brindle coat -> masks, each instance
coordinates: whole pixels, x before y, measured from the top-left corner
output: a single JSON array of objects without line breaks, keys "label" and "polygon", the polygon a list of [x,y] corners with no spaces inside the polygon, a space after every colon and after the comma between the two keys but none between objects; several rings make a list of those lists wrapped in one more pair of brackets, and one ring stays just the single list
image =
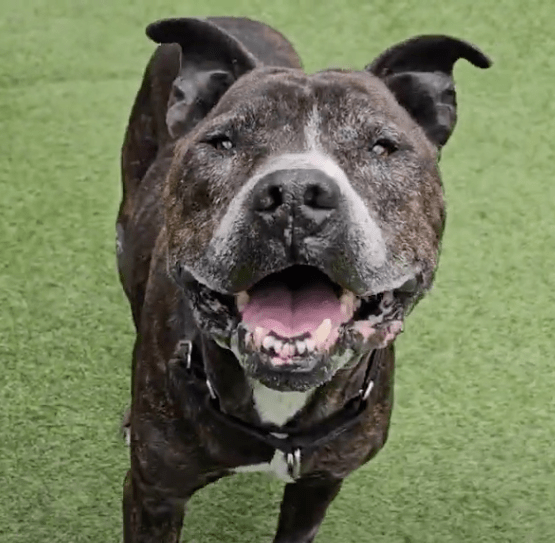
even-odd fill
[{"label": "brindle coat", "polygon": [[[205,21],[190,19],[162,21],[150,26],[147,34],[160,44],[149,62],[131,113],[122,151],[123,197],[117,221],[119,274],[138,330],[133,357],[132,407],[130,417],[131,465],[124,486],[124,539],[126,543],[177,543],[187,500],[195,491],[242,466],[270,462],[274,449],[219,422],[204,408],[205,386],[175,378],[169,367],[178,342],[185,334],[194,340],[194,348],[218,394],[224,411],[251,423],[260,423],[244,365],[229,348],[237,318],[232,309],[213,300],[205,308],[208,289],[227,295],[247,288],[266,275],[296,263],[315,266],[359,296],[399,287],[411,274],[419,277],[418,289],[398,302],[397,312],[402,318],[433,283],[445,218],[442,186],[437,165],[440,150],[450,136],[457,117],[452,67],[461,57],[484,69],[490,61],[470,44],[443,36],[413,38],[388,50],[361,72],[331,70],[306,76],[294,49],[281,34],[262,24],[244,19],[212,18]],[[294,252],[285,251],[282,237],[269,239],[243,205],[241,190],[277,156],[307,157],[315,151],[342,171],[363,211],[339,214],[317,249],[299,243]],[[367,410],[357,424],[327,444],[303,455],[300,479],[286,485],[275,542],[312,542],[327,508],[340,489],[344,477],[373,457],[386,442],[392,406],[394,357],[392,344],[377,344],[380,368]],[[298,427],[308,428],[343,406],[360,388],[368,361],[367,355],[354,364],[328,366],[331,378],[315,387],[315,392],[294,419]],[[369,216],[379,241],[365,239],[361,224]],[[235,204],[240,210],[229,219]],[[386,148],[392,138],[395,149]],[[233,149],[223,139],[233,140]]]}]

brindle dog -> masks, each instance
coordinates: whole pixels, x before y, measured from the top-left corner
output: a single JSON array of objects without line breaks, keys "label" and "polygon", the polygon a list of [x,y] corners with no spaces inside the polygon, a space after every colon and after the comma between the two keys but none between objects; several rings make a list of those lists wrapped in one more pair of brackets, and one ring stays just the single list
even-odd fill
[{"label": "brindle dog", "polygon": [[445,219],[443,190],[438,167],[440,153],[456,123],[456,98],[452,70],[460,57],[483,69],[491,63],[475,46],[448,36],[420,36],[391,47],[361,71],[333,69],[306,75],[293,48],[281,34],[259,22],[227,18],[161,20],[147,27],[148,37],[160,44],[150,60],[132,110],[122,152],[123,198],[117,222],[117,255],[121,281],[129,299],[137,332],[133,355],[132,402],[129,418],[131,465],[124,486],[124,539],[126,543],[177,543],[187,501],[196,490],[235,471],[270,470],[287,481],[274,543],[311,543],[344,478],[375,455],[386,442],[392,406],[394,357],[393,343],[408,312],[433,284]]}]

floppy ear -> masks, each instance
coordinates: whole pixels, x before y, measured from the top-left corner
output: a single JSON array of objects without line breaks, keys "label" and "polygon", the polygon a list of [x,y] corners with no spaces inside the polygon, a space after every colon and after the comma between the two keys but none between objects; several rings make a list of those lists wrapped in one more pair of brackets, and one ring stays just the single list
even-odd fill
[{"label": "floppy ear", "polygon": [[436,146],[441,147],[447,142],[454,128],[457,119],[455,86],[453,76],[453,66],[458,59],[463,58],[479,68],[488,68],[491,64],[490,59],[474,46],[464,41],[443,35],[417,36],[392,47],[383,53],[369,65],[365,69],[383,80],[399,102],[423,128],[428,137]]},{"label": "floppy ear", "polygon": [[173,83],[168,102],[166,121],[169,133],[174,138],[184,134],[204,118],[230,86],[242,75],[256,66],[258,61],[241,44],[238,40],[214,24],[204,20],[188,18],[160,20],[149,25],[146,30],[147,36],[157,43],[178,43],[181,49],[181,60],[179,73]]}]

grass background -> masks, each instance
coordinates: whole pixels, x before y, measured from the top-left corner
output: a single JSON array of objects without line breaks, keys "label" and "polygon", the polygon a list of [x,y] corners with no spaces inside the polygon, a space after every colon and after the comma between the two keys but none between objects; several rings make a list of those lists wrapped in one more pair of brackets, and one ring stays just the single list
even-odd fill
[{"label": "grass background", "polygon": [[[555,224],[554,140],[555,6],[551,0],[414,1],[364,0],[293,1],[230,0],[145,0],[102,2],[91,0],[0,0],[0,540],[4,543],[64,543],[120,541],[120,486],[129,460],[118,434],[119,418],[127,401],[132,330],[129,312],[115,274],[114,222],[120,195],[119,149],[131,104],[152,46],[142,32],[149,21],[169,15],[245,14],[276,26],[293,41],[310,71],[330,66],[362,67],[385,47],[418,33],[448,33],[476,42],[496,61],[493,69],[483,72],[461,62],[456,69],[461,120],[441,162],[449,206],[448,225],[436,288],[409,318],[407,332],[398,343],[397,395],[390,441],[378,458],[351,477],[330,509],[317,541],[396,543],[502,542],[551,543],[555,540],[554,382]],[[241,475],[211,486],[193,498],[183,540],[198,543],[271,541],[282,485],[261,475]]]}]

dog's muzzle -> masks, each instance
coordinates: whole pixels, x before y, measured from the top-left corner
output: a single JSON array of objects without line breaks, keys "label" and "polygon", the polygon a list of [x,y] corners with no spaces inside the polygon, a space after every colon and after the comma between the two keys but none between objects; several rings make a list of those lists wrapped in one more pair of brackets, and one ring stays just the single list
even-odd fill
[{"label": "dog's muzzle", "polygon": [[[371,350],[385,347],[401,332],[404,315],[421,290],[422,284],[416,275],[406,279],[376,282],[391,287],[360,296],[354,293],[362,282],[358,279],[357,259],[349,249],[360,244],[353,242],[347,195],[336,180],[317,168],[276,169],[259,178],[243,201],[246,221],[252,228],[244,234],[251,245],[240,246],[241,259],[235,263],[236,279],[231,282],[233,294],[223,294],[191,278],[186,290],[190,296],[195,317],[199,327],[221,346],[232,350],[248,375],[269,387],[280,390],[306,390],[329,380],[338,369],[357,362]],[[364,262],[372,264],[373,252],[369,251]]]},{"label": "dog's muzzle", "polygon": [[233,295],[220,294],[199,283],[191,284],[187,290],[190,294],[194,316],[200,328],[221,346],[233,351],[248,376],[258,380],[267,386],[279,390],[307,390],[323,383],[330,379],[338,369],[357,362],[371,350],[383,348],[393,341],[403,328],[403,318],[418,294],[420,286],[419,278],[412,278],[399,288],[362,297],[342,288],[315,267],[294,265],[280,272],[269,275],[249,289]]}]

